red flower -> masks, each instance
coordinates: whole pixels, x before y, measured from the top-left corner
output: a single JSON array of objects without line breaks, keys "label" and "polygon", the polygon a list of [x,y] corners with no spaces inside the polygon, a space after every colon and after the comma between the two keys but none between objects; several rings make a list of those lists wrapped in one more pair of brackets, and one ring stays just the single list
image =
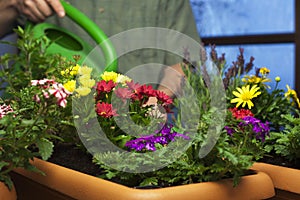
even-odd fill
[{"label": "red flower", "polygon": [[144,85],[140,86],[140,87],[136,89],[135,93],[136,95],[134,99],[143,100],[148,101],[149,97],[153,97],[157,96],[154,94],[156,94],[156,90],[153,89],[152,85]]},{"label": "red flower", "polygon": [[98,93],[99,94],[103,92],[107,92],[106,93],[111,91],[116,85],[112,80],[110,80],[107,82],[104,80],[100,80],[102,81],[97,82],[96,87],[96,89]]},{"label": "red flower", "polygon": [[237,119],[241,119],[248,116],[252,116],[253,118],[254,114],[250,111],[252,110],[245,109],[241,109],[239,110],[235,107],[233,108],[229,108],[229,109],[234,117]]},{"label": "red flower", "polygon": [[115,116],[117,116],[116,110],[114,109],[113,109],[112,105],[104,102],[98,102],[96,105],[96,111],[99,116],[101,116],[105,118],[109,118]]},{"label": "red flower", "polygon": [[161,102],[163,103],[161,104],[168,105],[169,105],[173,103],[173,102],[172,98],[171,98],[163,92],[158,90],[156,90],[156,97],[160,103]]}]

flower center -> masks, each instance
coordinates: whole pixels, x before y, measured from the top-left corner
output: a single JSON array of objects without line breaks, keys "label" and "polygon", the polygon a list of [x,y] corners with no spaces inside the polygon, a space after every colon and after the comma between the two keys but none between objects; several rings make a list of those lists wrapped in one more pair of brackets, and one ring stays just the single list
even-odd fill
[{"label": "flower center", "polygon": [[241,95],[241,99],[244,101],[247,101],[252,99],[252,94],[251,96],[250,92],[246,92]]}]

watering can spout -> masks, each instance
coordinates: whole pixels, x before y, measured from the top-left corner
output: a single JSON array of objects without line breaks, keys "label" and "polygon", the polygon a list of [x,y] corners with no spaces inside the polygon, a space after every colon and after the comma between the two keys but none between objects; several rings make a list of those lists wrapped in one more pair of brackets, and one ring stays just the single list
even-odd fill
[{"label": "watering can spout", "polygon": [[[67,58],[72,59],[74,55],[79,55],[85,58],[93,49],[92,47],[76,35],[68,30],[64,29],[53,24],[45,23],[41,23],[33,26],[29,24],[27,25],[33,32],[37,36],[46,35],[53,43],[45,50],[49,53],[59,53]],[[65,10],[67,16],[71,19],[90,35],[93,40],[98,44],[101,49],[105,59],[105,63],[101,62],[104,66],[105,64],[104,71],[117,71],[117,57],[116,52],[111,42],[103,31],[89,18],[79,10],[70,4],[65,2],[66,1],[60,0]]]},{"label": "watering can spout", "polygon": [[106,62],[106,70],[109,71],[116,71],[117,69],[117,59],[116,53],[111,42],[107,37],[103,31],[91,20],[84,14],[74,7],[64,1],[61,1],[67,15],[75,22],[79,25],[94,39],[96,43],[100,45],[100,46],[103,51]]}]

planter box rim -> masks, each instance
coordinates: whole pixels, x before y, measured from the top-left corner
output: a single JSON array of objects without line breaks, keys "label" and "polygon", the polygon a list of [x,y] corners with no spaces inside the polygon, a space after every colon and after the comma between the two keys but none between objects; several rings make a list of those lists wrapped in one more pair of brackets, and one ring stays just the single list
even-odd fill
[{"label": "planter box rim", "polygon": [[[39,169],[47,174],[44,176],[36,173],[27,171],[23,169],[15,169],[15,173],[19,174],[38,183],[45,185],[50,188],[71,197],[75,199],[87,199],[91,200],[102,199],[115,199],[120,200],[124,199],[137,200],[154,200],[167,199],[177,200],[186,198],[187,194],[191,200],[201,198],[205,196],[205,199],[239,200],[244,198],[247,191],[247,196],[252,195],[251,199],[266,199],[276,195],[272,181],[268,175],[263,172],[257,172],[257,174],[249,175],[243,177],[239,185],[234,187],[231,179],[226,179],[218,181],[198,183],[153,189],[135,189],[93,176],[85,174],[51,163],[35,158],[32,163]],[[259,183],[264,185],[261,187],[256,187]]]}]

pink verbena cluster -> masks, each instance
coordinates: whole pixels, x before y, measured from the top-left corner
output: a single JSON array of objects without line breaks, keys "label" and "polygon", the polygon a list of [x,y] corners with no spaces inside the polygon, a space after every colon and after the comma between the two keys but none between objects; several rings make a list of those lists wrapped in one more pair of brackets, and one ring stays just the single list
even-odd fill
[{"label": "pink verbena cluster", "polygon": [[10,105],[9,105],[4,104],[0,105],[0,119],[3,118],[6,114],[7,116],[7,113],[13,112],[13,110]]},{"label": "pink verbena cluster", "polygon": [[[46,99],[50,98],[50,95],[53,95],[57,100],[57,104],[62,107],[66,107],[67,103],[67,98],[71,93],[67,90],[64,87],[61,83],[58,83],[51,79],[43,79],[41,80],[32,80],[31,83],[32,86],[37,86],[42,89],[42,93],[45,99],[46,97]],[[39,95],[37,93],[34,97],[34,99],[36,102],[40,102],[41,100]]]}]

